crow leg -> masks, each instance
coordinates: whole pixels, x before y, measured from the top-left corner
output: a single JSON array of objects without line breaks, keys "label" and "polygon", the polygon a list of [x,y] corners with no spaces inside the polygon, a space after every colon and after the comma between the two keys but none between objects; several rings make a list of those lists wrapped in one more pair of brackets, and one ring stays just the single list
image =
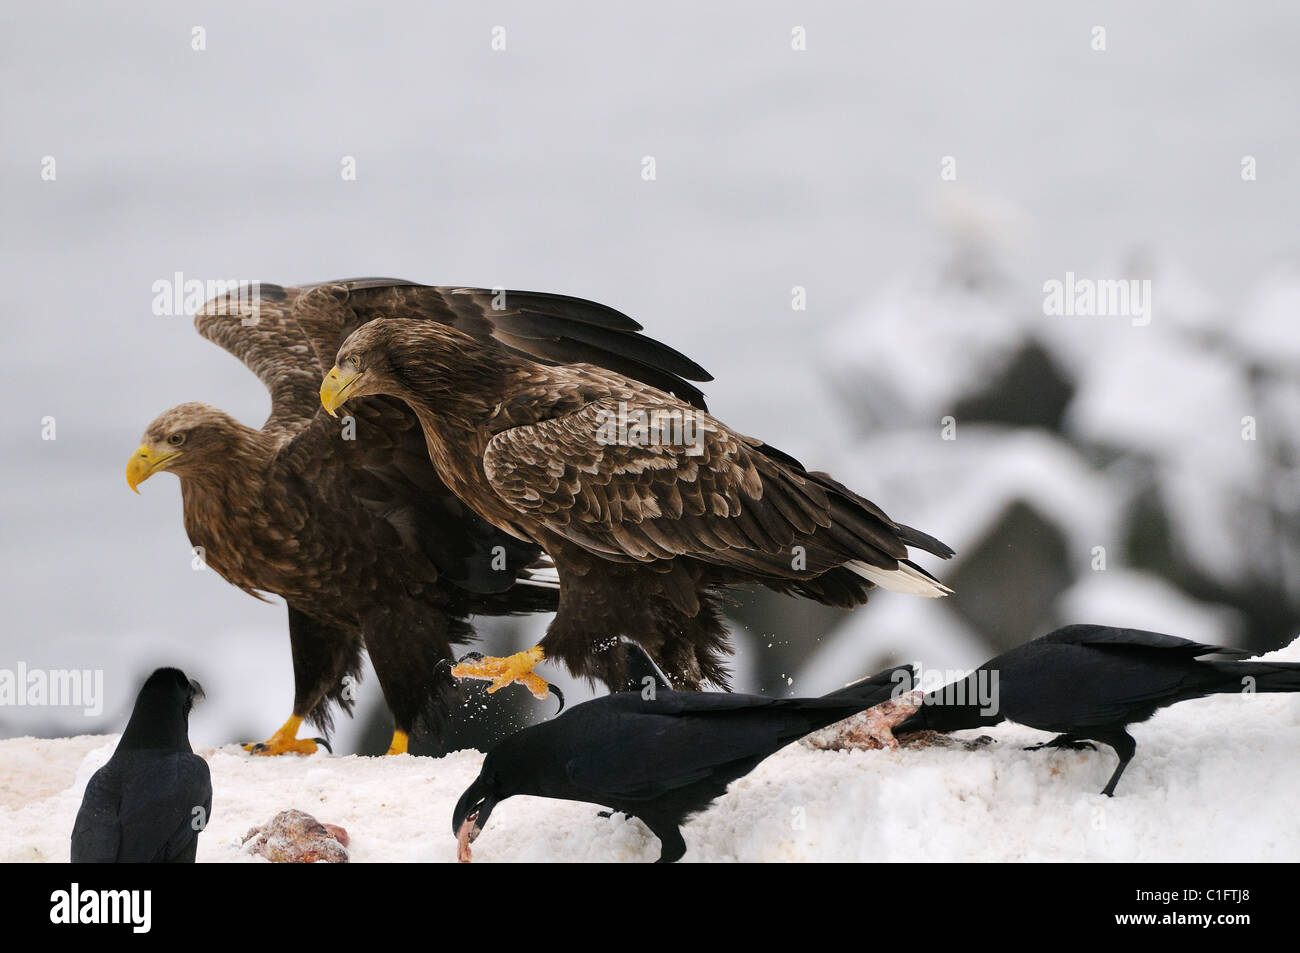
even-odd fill
[{"label": "crow leg", "polygon": [[1114,772],[1101,793],[1106,796],[1113,797],[1118,782],[1125,769],[1134,756],[1136,749],[1136,742],[1125,730],[1121,729],[1115,734],[1098,740],[1110,745],[1114,749],[1120,760]]},{"label": "crow leg", "polygon": [[686,845],[679,826],[676,822],[671,820],[649,822],[644,818],[640,818],[661,841],[661,853],[656,862],[662,864],[673,863],[680,859],[686,852]]}]

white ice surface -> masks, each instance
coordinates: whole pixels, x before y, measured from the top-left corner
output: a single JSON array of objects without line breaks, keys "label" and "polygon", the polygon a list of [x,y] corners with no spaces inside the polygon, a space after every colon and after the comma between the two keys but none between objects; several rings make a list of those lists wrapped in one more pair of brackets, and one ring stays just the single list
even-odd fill
[{"label": "white ice surface", "polygon": [[[1262,695],[1217,697],[1174,706],[1133,729],[1139,748],[1113,800],[1098,795],[1115,764],[1112,752],[1024,752],[1022,748],[1047,736],[1014,724],[989,730],[996,743],[976,750],[933,749],[886,752],[825,752],[791,745],[739,781],[708,812],[686,823],[687,861],[1300,860],[1300,817],[1293,807],[1300,778],[1300,698]],[[238,848],[246,830],[293,806],[349,830],[353,862],[454,861],[451,815],[455,801],[479,770],[481,754],[464,750],[440,759],[335,757],[253,759],[229,745],[215,750],[198,747],[213,771],[214,811],[199,848],[200,862],[250,861]],[[110,755],[113,737],[86,736],[54,740],[0,740],[0,861],[67,861],[69,835],[88,774]],[[475,861],[650,861],[658,854],[657,840],[636,820],[599,818],[593,805],[518,796],[500,804],[474,848]],[[1300,660],[1300,641],[1271,656]]]}]

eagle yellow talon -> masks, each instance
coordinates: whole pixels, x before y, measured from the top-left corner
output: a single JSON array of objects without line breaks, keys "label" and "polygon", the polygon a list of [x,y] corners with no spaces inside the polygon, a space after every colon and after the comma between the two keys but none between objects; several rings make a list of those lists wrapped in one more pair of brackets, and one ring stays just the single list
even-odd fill
[{"label": "eagle yellow talon", "polygon": [[492,681],[487,692],[493,693],[512,684],[521,684],[539,699],[547,698],[551,692],[547,682],[531,670],[546,657],[540,645],[534,647],[507,657],[487,657],[471,661],[461,662],[452,668],[452,675],[457,678],[472,678]]},{"label": "eagle yellow talon", "polygon": [[398,755],[407,753],[409,742],[408,734],[400,730],[395,730],[389,748],[385,755]]},{"label": "eagle yellow talon", "polygon": [[242,746],[244,750],[258,756],[275,756],[292,753],[306,755],[314,754],[318,749],[317,739],[305,738],[299,740],[296,736],[302,719],[292,715],[271,737],[264,742],[246,744]]}]

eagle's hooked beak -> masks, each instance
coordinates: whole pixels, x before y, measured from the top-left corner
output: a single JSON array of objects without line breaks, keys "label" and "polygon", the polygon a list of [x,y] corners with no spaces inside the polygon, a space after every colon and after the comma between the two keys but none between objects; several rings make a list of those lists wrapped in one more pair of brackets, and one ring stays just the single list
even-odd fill
[{"label": "eagle's hooked beak", "polygon": [[320,388],[320,397],[322,405],[331,416],[338,417],[336,411],[347,400],[347,392],[356,382],[361,375],[360,371],[355,370],[343,371],[336,364],[326,376]]},{"label": "eagle's hooked beak", "polygon": [[138,494],[138,485],[148,479],[153,473],[166,468],[167,464],[180,455],[180,451],[176,451],[159,454],[147,443],[142,443],[132,455],[128,462],[126,469],[126,480],[132,491]]}]

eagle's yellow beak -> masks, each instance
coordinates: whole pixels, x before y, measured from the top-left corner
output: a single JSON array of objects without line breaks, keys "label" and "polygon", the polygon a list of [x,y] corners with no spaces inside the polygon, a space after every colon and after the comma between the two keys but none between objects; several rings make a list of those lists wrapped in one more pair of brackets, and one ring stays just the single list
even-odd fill
[{"label": "eagle's yellow beak", "polygon": [[336,364],[326,376],[321,386],[320,393],[321,403],[330,415],[337,417],[336,411],[346,400],[347,391],[352,387],[361,375],[361,371],[342,371]]},{"label": "eagle's yellow beak", "polygon": [[156,454],[149,444],[144,443],[134,452],[128,462],[126,469],[126,480],[132,491],[138,493],[138,485],[146,480],[155,472],[164,468],[166,464],[180,455],[180,451],[160,454]]}]

